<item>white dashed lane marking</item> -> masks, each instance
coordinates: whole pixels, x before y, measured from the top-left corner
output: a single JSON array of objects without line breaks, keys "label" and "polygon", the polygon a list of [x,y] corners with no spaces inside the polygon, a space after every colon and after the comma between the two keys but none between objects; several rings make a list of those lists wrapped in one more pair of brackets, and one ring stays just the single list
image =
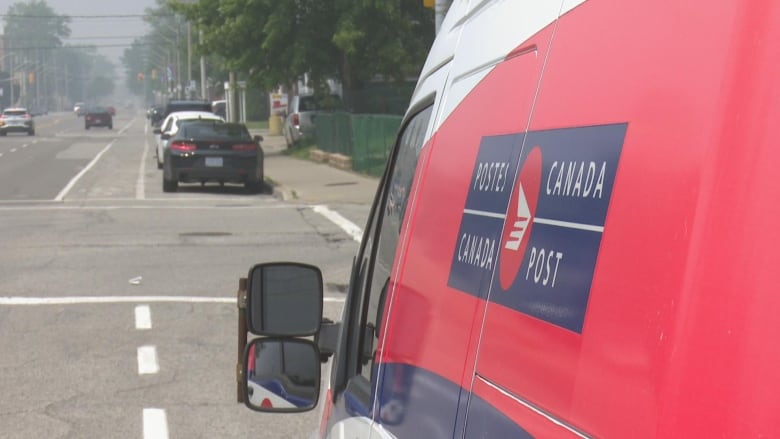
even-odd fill
[{"label": "white dashed lane marking", "polygon": [[148,305],[140,305],[135,307],[135,323],[136,329],[141,330],[147,330],[152,328],[151,312]]},{"label": "white dashed lane marking", "polygon": [[159,365],[157,359],[157,355],[156,346],[142,346],[137,349],[137,353],[138,371],[139,375],[155,374],[159,372]]},{"label": "white dashed lane marking", "polygon": [[143,410],[143,439],[168,439],[168,433],[167,418],[165,410],[156,408],[147,408]]}]

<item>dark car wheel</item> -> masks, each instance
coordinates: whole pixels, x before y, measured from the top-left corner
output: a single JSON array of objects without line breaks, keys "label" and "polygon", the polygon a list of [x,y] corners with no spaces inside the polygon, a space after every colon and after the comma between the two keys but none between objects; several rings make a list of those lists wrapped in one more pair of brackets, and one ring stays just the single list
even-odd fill
[{"label": "dark car wheel", "polygon": [[162,187],[164,192],[176,192],[178,187],[178,181],[174,180],[168,180],[164,178],[163,177],[163,182]]},{"label": "dark car wheel", "polygon": [[90,126],[89,125],[85,125],[85,130],[89,130],[90,128]]},{"label": "dark car wheel", "polygon": [[113,125],[108,125],[108,129],[111,130],[113,129]]},{"label": "dark car wheel", "polygon": [[35,130],[32,130],[28,131],[28,136],[34,136],[35,134]]},{"label": "dark car wheel", "polygon": [[263,182],[261,181],[246,181],[244,185],[245,187],[245,191],[249,194],[257,194],[262,192],[263,188]]}]

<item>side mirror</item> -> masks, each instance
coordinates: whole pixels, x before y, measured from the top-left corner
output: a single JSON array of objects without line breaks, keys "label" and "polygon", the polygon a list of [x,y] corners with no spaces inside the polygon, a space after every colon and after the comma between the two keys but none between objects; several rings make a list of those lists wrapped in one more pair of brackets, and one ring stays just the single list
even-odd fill
[{"label": "side mirror", "polygon": [[157,127],[153,129],[153,134],[159,135],[160,133],[161,135],[161,129],[158,127]]},{"label": "side mirror", "polygon": [[247,346],[244,353],[244,369],[246,373],[244,379],[245,404],[252,410],[267,412],[301,412],[313,409],[318,403],[320,384],[320,367],[319,352],[315,344],[309,340],[297,339],[259,338],[251,341]]},{"label": "side mirror", "polygon": [[263,141],[264,139],[262,135],[255,135],[254,137],[253,135],[253,140],[257,143],[259,143]]},{"label": "side mirror", "polygon": [[319,331],[323,313],[323,287],[322,274],[319,268],[309,265],[289,262],[259,264],[253,267],[248,274],[246,318],[249,331],[256,335],[273,336],[313,336]]},{"label": "side mirror", "polygon": [[[172,136],[168,133],[163,133],[165,134],[161,134],[161,139],[164,140],[169,140],[171,137]],[[158,129],[157,131],[159,131]]]}]

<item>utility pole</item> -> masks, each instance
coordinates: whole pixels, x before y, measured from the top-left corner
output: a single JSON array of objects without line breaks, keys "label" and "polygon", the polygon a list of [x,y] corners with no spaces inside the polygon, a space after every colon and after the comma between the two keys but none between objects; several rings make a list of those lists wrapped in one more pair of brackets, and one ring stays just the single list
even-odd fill
[{"label": "utility pole", "polygon": [[[201,86],[201,95],[202,99],[206,100],[210,100],[210,96],[208,94],[207,82],[206,67],[205,56],[201,54],[200,59],[200,64]],[[199,29],[199,43],[202,48],[204,41],[203,31]]]},{"label": "utility pole", "polygon": [[190,87],[192,83],[192,27],[190,22],[188,20],[187,25],[187,88],[186,86],[187,94],[187,98],[191,98],[191,95],[193,91]]},{"label": "utility pole", "polygon": [[10,72],[11,76],[10,85],[10,102],[9,106],[11,107],[15,106],[15,94],[14,90],[16,71],[15,73],[14,60],[15,56],[11,53],[10,62]]},{"label": "utility pole", "polygon": [[450,4],[450,0],[435,0],[435,4],[434,8],[435,14],[435,31],[437,35],[439,31],[444,18],[449,8]]},{"label": "utility pole", "polygon": [[235,72],[231,70],[229,73],[229,83],[227,101],[227,107],[228,122],[238,122],[238,117],[236,94],[237,83],[236,78]]}]

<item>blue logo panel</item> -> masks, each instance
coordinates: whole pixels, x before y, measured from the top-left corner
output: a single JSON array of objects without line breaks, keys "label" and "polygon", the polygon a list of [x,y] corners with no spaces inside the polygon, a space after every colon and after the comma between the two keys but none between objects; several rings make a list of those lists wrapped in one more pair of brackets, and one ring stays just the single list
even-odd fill
[{"label": "blue logo panel", "polygon": [[453,258],[448,285],[478,297],[485,297],[487,279],[491,279],[489,300],[563,328],[581,333],[601,240],[628,124],[606,125],[529,132],[522,143],[523,134],[483,138],[474,168]]},{"label": "blue logo panel", "polygon": [[492,272],[498,261],[498,252],[507,204],[512,191],[522,144],[523,134],[483,137],[469,185],[469,191],[460,227],[453,257],[448,285],[459,290],[481,297],[486,296]]},{"label": "blue logo panel", "polygon": [[520,270],[512,287],[504,292],[495,280],[489,301],[494,302],[576,332],[581,332],[597,255],[601,237],[601,233],[558,227],[542,224],[535,224]]}]

